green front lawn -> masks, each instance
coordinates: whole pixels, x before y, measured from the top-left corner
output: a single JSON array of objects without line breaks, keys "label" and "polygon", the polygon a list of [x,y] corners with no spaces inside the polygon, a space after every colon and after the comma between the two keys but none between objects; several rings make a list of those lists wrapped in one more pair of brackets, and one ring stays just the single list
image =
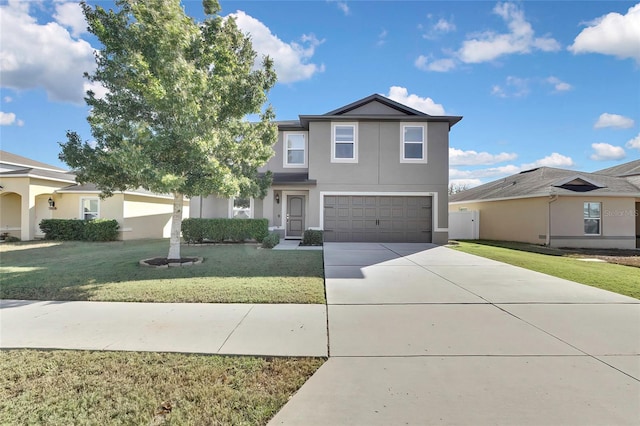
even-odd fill
[{"label": "green front lawn", "polygon": [[265,425],[300,387],[325,361],[320,358],[280,358],[234,357],[156,353],[66,351],[4,350],[0,355],[0,424],[35,424],[58,425],[86,424],[99,425],[127,424],[148,425],[173,424],[206,425]]},{"label": "green front lawn", "polygon": [[324,292],[322,251],[276,251],[259,248],[251,244],[182,246],[182,257],[198,256],[205,258],[202,264],[188,267],[161,269],[141,267],[138,260],[167,255],[168,240],[100,243],[76,242],[35,242],[0,245],[1,299],[118,301],[143,302],[263,303],[325,303]]},{"label": "green front lawn", "polygon": [[457,250],[510,264],[561,278],[596,287],[632,297],[640,299],[640,269],[630,266],[600,262],[589,262],[581,261],[560,250],[516,243],[489,241],[465,241],[451,247]]}]

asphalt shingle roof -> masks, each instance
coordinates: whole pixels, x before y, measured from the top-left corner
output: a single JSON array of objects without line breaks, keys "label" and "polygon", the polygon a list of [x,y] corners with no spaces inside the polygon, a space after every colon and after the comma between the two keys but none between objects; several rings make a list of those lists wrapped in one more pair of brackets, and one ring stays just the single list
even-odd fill
[{"label": "asphalt shingle roof", "polygon": [[[561,195],[573,195],[587,192],[594,195],[621,194],[628,194],[632,196],[640,196],[640,188],[629,179],[622,177],[610,176],[605,174],[578,172],[578,171],[545,167],[534,169],[526,171],[467,190],[460,192],[449,197],[449,202],[474,201],[481,201],[511,198],[520,198],[538,196],[546,196],[554,194]],[[573,178],[578,179],[578,185],[573,184]]]}]

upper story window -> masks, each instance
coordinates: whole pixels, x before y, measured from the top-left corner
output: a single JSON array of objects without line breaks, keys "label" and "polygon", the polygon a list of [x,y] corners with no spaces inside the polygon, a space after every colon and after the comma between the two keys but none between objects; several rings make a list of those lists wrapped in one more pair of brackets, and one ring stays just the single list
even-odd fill
[{"label": "upper story window", "polygon": [[230,218],[235,218],[244,219],[253,218],[253,199],[251,198],[234,197],[230,199],[230,210],[229,214]]},{"label": "upper story window", "polygon": [[585,235],[601,235],[601,202],[584,202],[584,231]]},{"label": "upper story window", "polygon": [[358,149],[358,140],[357,127],[356,123],[340,123],[332,125],[332,156],[331,161],[337,163],[341,162],[346,163],[357,163]]},{"label": "upper story window", "polygon": [[81,217],[85,220],[90,220],[99,218],[99,198],[81,198]]},{"label": "upper story window", "polygon": [[426,150],[425,125],[401,125],[401,162],[406,163],[426,163],[427,161]]},{"label": "upper story window", "polygon": [[285,150],[283,167],[306,167],[306,138],[304,133],[284,133],[284,140]]}]

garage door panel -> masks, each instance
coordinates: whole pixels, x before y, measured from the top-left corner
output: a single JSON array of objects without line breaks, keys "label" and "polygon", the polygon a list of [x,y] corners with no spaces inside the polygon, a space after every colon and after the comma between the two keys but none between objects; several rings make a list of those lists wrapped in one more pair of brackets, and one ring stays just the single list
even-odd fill
[{"label": "garage door panel", "polygon": [[325,196],[324,223],[326,241],[381,242],[431,242],[432,212],[432,197],[394,196],[356,196]]}]

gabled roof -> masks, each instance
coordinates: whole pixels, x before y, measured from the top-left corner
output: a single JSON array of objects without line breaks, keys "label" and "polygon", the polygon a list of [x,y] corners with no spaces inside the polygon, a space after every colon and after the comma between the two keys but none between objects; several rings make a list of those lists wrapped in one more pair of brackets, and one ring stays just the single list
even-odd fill
[{"label": "gabled roof", "polygon": [[572,170],[560,169],[548,167],[542,167],[529,170],[451,195],[448,200],[453,203],[458,202],[484,201],[557,195],[579,195],[587,192],[594,195],[619,195],[640,196],[640,187],[623,177],[600,175],[593,173],[578,173]]},{"label": "gabled roof", "polygon": [[463,118],[460,116],[433,116],[399,103],[379,94],[374,94],[357,101],[321,115],[300,115],[298,123],[294,121],[278,122],[279,130],[308,129],[309,122],[314,121],[349,120],[353,121],[361,120],[395,121],[406,120],[424,122],[447,122],[450,128]]},{"label": "gabled roof", "polygon": [[8,152],[0,150],[0,164],[5,164],[15,166],[19,166],[25,168],[40,169],[61,172],[67,172],[67,170],[48,164],[40,162]]},{"label": "gabled roof", "polygon": [[332,116],[343,115],[366,105],[372,102],[377,102],[399,112],[400,114],[405,115],[428,116],[427,114],[404,105],[378,94],[374,94],[324,114],[326,116]]},{"label": "gabled roof", "polygon": [[18,169],[6,170],[0,173],[0,177],[28,177],[45,179],[64,182],[68,183],[75,182],[75,176],[73,173],[64,171],[54,171],[45,169],[31,168],[20,168]]},{"label": "gabled roof", "polygon": [[622,164],[594,172],[596,174],[621,177],[626,176],[631,176],[640,175],[640,159],[636,160]]}]

